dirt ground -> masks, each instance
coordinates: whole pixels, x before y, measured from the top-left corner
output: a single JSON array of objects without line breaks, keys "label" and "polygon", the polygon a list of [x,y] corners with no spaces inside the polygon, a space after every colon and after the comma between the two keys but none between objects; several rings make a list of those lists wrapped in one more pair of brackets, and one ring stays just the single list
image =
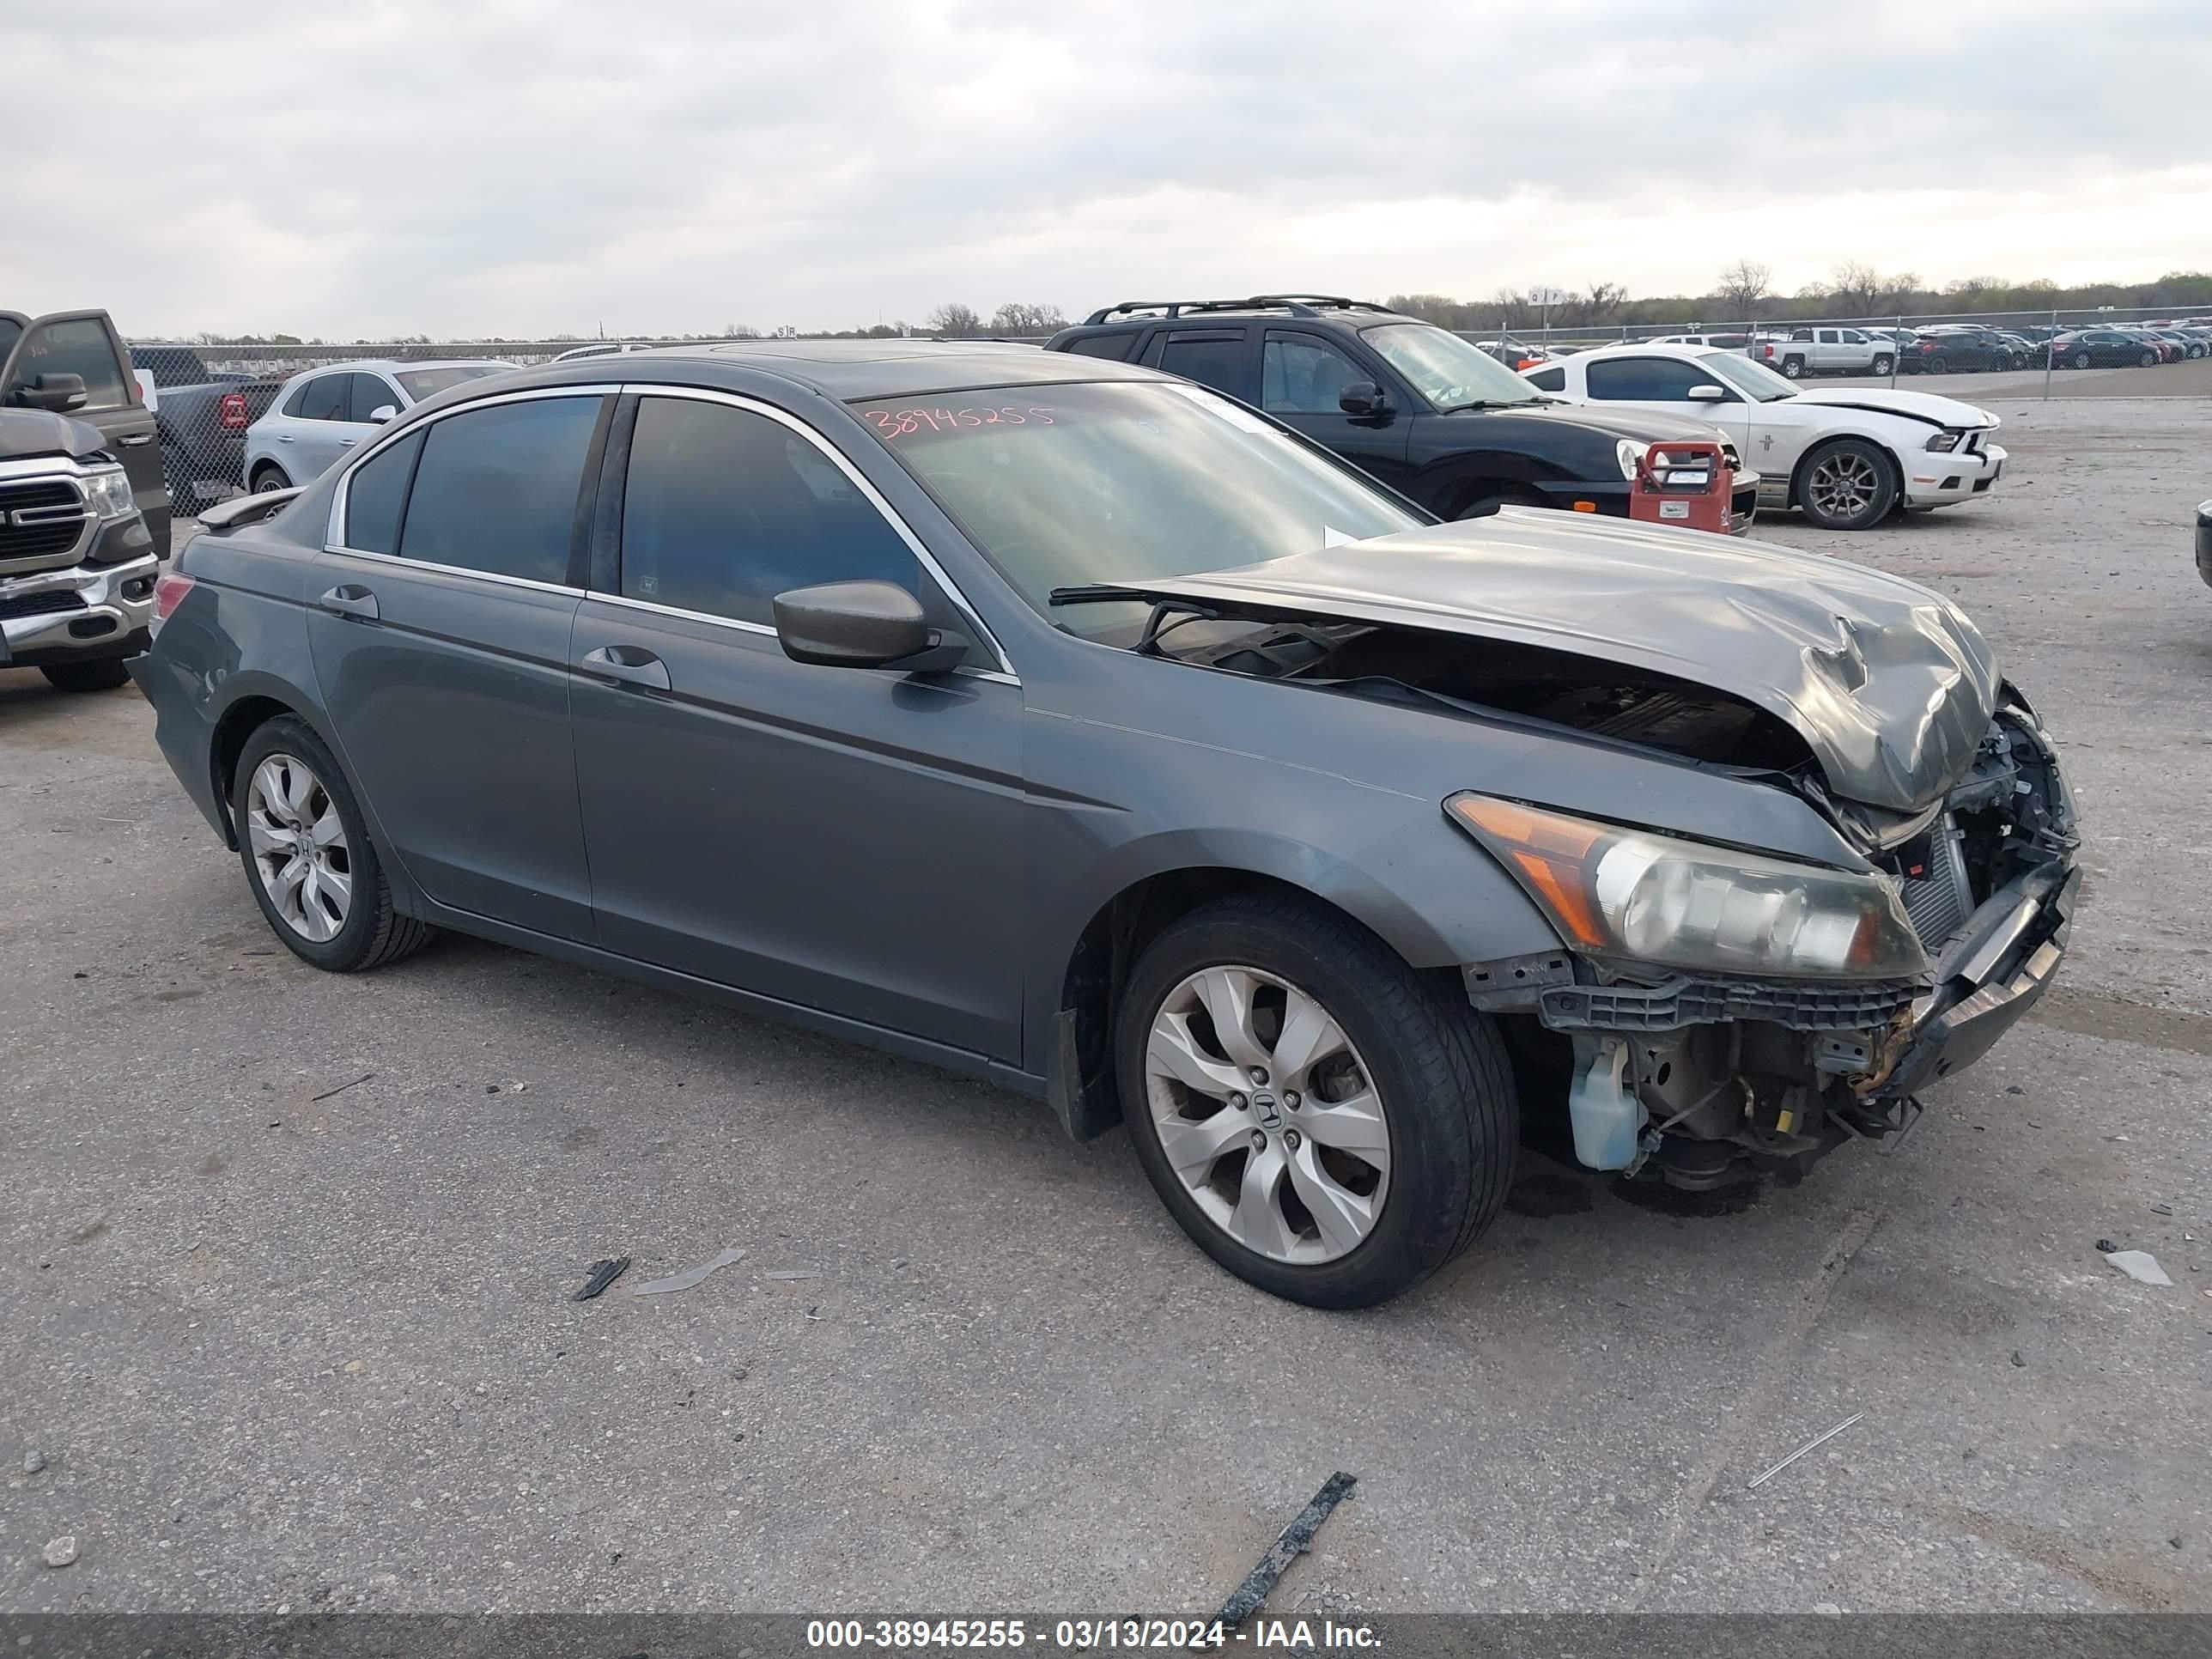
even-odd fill
[{"label": "dirt ground", "polygon": [[[2212,401],[2079,398],[1999,404],[2014,464],[1992,497],[1852,537],[1766,520],[1762,537],[1884,566],[1959,597],[2054,727],[2083,811],[2089,891],[2058,990],[1981,1066],[1932,1093],[1924,1125],[1894,1156],[1839,1152],[1801,1186],[1702,1204],[1631,1202],[1607,1182],[1529,1157],[1501,1223],[1450,1273],[1381,1310],[1326,1316],[1268,1299],[1215,1270],[1162,1212],[1120,1134],[1071,1146],[1038,1106],[917,1066],[461,939],[360,979],[319,975],[275,945],[226,854],[159,760],[136,691],[64,698],[27,672],[0,672],[0,1609],[672,1609],[1211,1612],[1332,1469],[1360,1482],[1270,1600],[1280,1610],[2212,1609],[2212,597],[2191,567],[2191,509],[2212,492]],[[595,1259],[627,1254],[644,1279],[728,1249],[745,1257],[682,1295],[568,1300]],[[2098,1255],[2100,1238],[2154,1252],[2175,1286],[2130,1283]],[[1750,1477],[1854,1412],[1857,1425],[1755,1491]],[[79,1558],[52,1570],[40,1552],[67,1534]]]}]

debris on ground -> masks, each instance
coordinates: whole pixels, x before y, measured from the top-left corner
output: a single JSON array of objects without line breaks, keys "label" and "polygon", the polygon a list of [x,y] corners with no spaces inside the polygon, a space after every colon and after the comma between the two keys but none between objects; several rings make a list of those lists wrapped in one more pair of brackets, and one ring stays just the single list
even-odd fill
[{"label": "debris on ground", "polygon": [[809,1269],[772,1270],[762,1275],[764,1279],[773,1281],[794,1281],[821,1278],[824,1274],[819,1270]]},{"label": "debris on ground", "polygon": [[79,1555],[78,1540],[73,1535],[64,1535],[50,1540],[44,1549],[42,1558],[46,1567],[57,1569],[65,1568],[76,1562]]},{"label": "debris on ground", "polygon": [[2010,1358],[2012,1365],[2018,1368],[2025,1368],[2027,1363],[2020,1350],[2012,1351]]},{"label": "debris on ground", "polygon": [[2172,1288],[2173,1282],[2150,1253],[2140,1250],[2107,1251],[2105,1257],[2112,1266],[2138,1282],[2160,1287]]},{"label": "debris on ground", "polygon": [[26,1452],[21,1467],[25,1475],[36,1475],[46,1468],[46,1459],[41,1452],[34,1449]]},{"label": "debris on ground", "polygon": [[1854,1413],[1827,1431],[1808,1442],[1747,1482],[1747,1489],[1755,1489],[1801,1458],[1842,1433],[1860,1421],[1866,1413],[1863,1411]]},{"label": "debris on ground", "polygon": [[2109,1239],[2100,1238],[2095,1243],[2095,1248],[2100,1254],[2108,1255],[2117,1251],[2119,1247]]},{"label": "debris on ground", "polygon": [[2160,1216],[2170,1217],[2174,1213],[2172,1207],[2169,1204],[2160,1203],[2151,1206],[2151,1212]]},{"label": "debris on ground", "polygon": [[374,1078],[375,1073],[372,1072],[363,1073],[343,1083],[310,1097],[310,1103],[318,1103],[343,1093]]},{"label": "debris on ground", "polygon": [[582,1302],[595,1298],[608,1288],[629,1266],[631,1259],[626,1256],[600,1260],[594,1263],[590,1271],[585,1285],[573,1295],[572,1301]]},{"label": "debris on ground", "polygon": [[744,1252],[742,1249],[726,1249],[708,1262],[665,1278],[643,1283],[634,1287],[631,1295],[650,1295],[678,1292],[693,1287],[722,1267],[732,1265],[743,1258]]},{"label": "debris on ground", "polygon": [[1296,1518],[1291,1522],[1217,1614],[1217,1620],[1225,1629],[1235,1630],[1256,1612],[1292,1560],[1310,1547],[1312,1539],[1329,1514],[1356,1485],[1356,1476],[1340,1471],[1333,1474]]}]

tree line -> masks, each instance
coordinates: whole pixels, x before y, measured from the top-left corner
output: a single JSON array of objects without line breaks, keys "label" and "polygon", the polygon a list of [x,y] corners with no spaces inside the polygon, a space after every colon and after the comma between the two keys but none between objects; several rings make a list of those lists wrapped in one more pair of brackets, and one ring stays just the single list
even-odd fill
[{"label": "tree line", "polygon": [[1770,265],[1742,257],[1722,270],[1709,291],[1632,300],[1620,283],[1593,282],[1578,290],[1541,285],[1527,289],[1502,287],[1486,299],[1461,300],[1437,294],[1393,294],[1386,301],[1390,308],[1460,331],[1527,330],[1545,327],[1627,327],[1960,313],[2076,311],[2110,306],[2122,310],[2212,310],[2212,271],[2176,271],[2147,283],[2059,284],[2045,278],[2020,283],[1994,276],[1969,276],[1933,287],[1911,271],[1883,272],[1862,261],[1845,261],[1834,266],[1827,277],[1785,295],[1775,290]]}]

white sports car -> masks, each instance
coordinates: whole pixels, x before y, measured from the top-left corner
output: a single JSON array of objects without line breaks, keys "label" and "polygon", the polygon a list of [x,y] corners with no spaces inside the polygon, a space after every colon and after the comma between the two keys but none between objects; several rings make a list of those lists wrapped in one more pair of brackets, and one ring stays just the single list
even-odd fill
[{"label": "white sports car", "polygon": [[1898,505],[1916,511],[1976,499],[1990,490],[2003,471],[2007,453],[1991,440],[2001,422],[1987,410],[1957,400],[1917,392],[1860,388],[1813,389],[1788,380],[1739,352],[1700,346],[1646,343],[1604,348],[1527,370],[1524,376],[1540,389],[1579,403],[1620,403],[1691,416],[1720,428],[1761,475],[1758,504],[1764,508],[1798,507],[1812,522],[1833,530],[1859,530],[1878,524]]}]

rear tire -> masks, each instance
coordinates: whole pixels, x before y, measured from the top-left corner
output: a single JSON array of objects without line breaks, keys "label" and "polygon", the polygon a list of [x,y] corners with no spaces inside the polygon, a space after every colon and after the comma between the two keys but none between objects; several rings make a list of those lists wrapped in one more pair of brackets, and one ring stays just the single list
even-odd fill
[{"label": "rear tire", "polygon": [[[328,971],[347,973],[374,968],[412,954],[436,935],[434,927],[395,911],[390,885],[356,799],[334,757],[306,721],[288,714],[266,721],[246,738],[233,775],[231,794],[233,821],[249,888],[278,939],[305,962]],[[315,865],[314,874],[297,871],[304,862]]]},{"label": "rear tire", "polygon": [[2091,355],[2085,350],[2076,352],[2072,360],[2072,367],[2078,370],[2085,370],[2090,368],[2092,363]]},{"label": "rear tire", "polygon": [[1824,529],[1854,532],[1871,527],[1885,519],[1897,501],[1899,490],[1890,456],[1878,447],[1863,440],[1846,438],[1830,441],[1810,452],[1801,465],[1795,491],[1797,503],[1808,520]]},{"label": "rear tire", "polygon": [[92,661],[57,663],[42,667],[41,673],[56,690],[73,693],[88,693],[118,689],[128,682],[130,677],[125,661],[118,658]]},{"label": "rear tire", "polygon": [[[1176,1223],[1218,1263],[1261,1289],[1311,1307],[1371,1306],[1407,1289],[1462,1254],[1496,1217],[1510,1181],[1518,1143],[1519,1103],[1504,1045],[1493,1024],[1342,915],[1302,897],[1256,892],[1209,903],[1172,923],[1141,953],[1121,998],[1114,1042],[1121,1097],[1139,1162]],[[1224,1000],[1243,1018],[1225,1038],[1209,1012]],[[1304,1200],[1309,1193],[1330,1209],[1328,1228]],[[1180,1077],[1195,1071],[1206,1088],[1187,1087]],[[1373,1147],[1379,1169],[1353,1149]],[[1308,1047],[1296,1032],[1324,1033]]]},{"label": "rear tire", "polygon": [[281,468],[272,464],[264,464],[254,471],[249,486],[251,493],[267,493],[291,487],[291,481]]},{"label": "rear tire", "polygon": [[1931,355],[1926,364],[1926,372],[1931,374],[1940,375],[1948,373],[1949,362],[1948,357],[1941,353]]}]

